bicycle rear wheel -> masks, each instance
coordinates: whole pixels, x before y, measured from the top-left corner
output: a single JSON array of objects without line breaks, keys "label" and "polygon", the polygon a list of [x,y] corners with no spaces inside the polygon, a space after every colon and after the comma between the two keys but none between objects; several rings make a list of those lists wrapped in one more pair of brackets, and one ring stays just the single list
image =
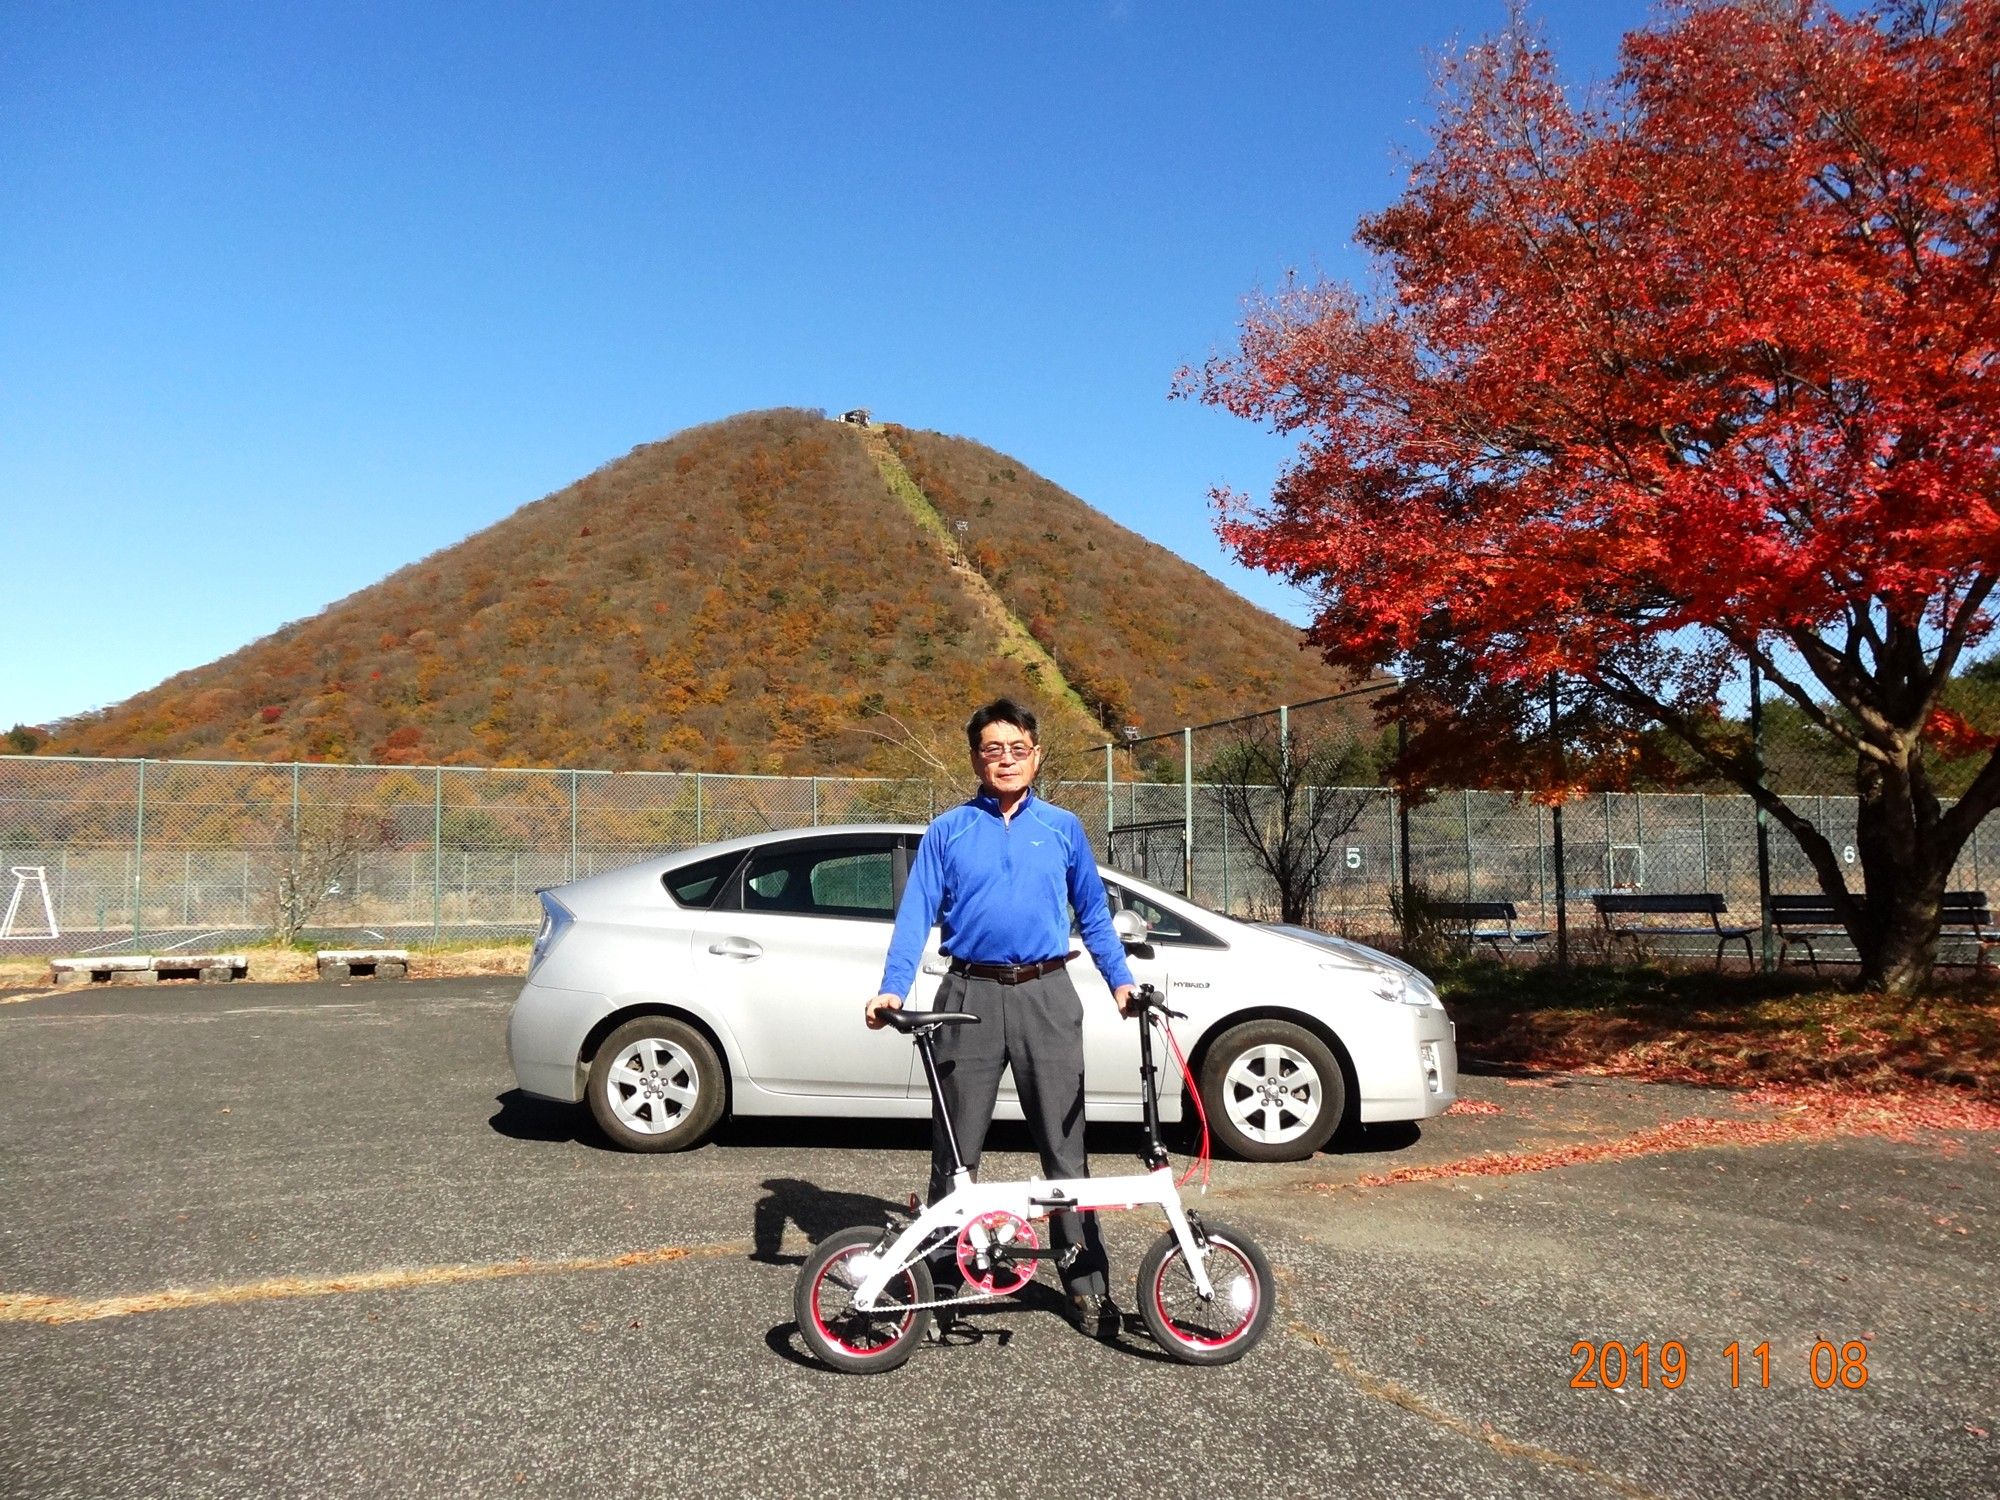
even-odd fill
[{"label": "bicycle rear wheel", "polygon": [[1138,1302],[1143,1319],[1159,1346],[1178,1359],[1191,1364],[1220,1365],[1239,1359],[1264,1336],[1272,1315],[1276,1293],[1269,1263],[1256,1243],[1240,1231],[1212,1222],[1204,1226],[1209,1248],[1206,1270],[1215,1294],[1211,1300],[1200,1297],[1179,1240],[1171,1230],[1162,1234],[1143,1257],[1138,1272]]},{"label": "bicycle rear wheel", "polygon": [[795,1290],[795,1313],[801,1336],[814,1354],[831,1367],[849,1373],[875,1373],[897,1368],[909,1358],[931,1313],[920,1305],[933,1300],[933,1281],[921,1257],[892,1276],[876,1310],[863,1313],[852,1306],[853,1295],[872,1268],[874,1254],[883,1237],[882,1230],[863,1225],[840,1231],[820,1243],[802,1266]]}]

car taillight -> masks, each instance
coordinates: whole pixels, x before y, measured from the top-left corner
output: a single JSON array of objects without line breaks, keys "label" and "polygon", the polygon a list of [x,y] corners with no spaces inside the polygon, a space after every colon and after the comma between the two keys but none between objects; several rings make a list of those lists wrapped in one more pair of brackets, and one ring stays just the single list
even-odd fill
[{"label": "car taillight", "polygon": [[537,892],[543,911],[543,918],[531,953],[530,975],[536,970],[574,919],[573,914],[547,890]]}]

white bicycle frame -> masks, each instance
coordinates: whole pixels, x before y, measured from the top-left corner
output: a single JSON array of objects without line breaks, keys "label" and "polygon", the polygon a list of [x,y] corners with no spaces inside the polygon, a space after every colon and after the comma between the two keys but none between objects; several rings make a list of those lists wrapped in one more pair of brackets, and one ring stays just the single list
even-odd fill
[{"label": "white bicycle frame", "polygon": [[[1144,1173],[1115,1176],[978,1183],[962,1165],[954,1172],[951,1192],[921,1213],[879,1257],[857,1257],[852,1268],[864,1274],[851,1302],[858,1312],[873,1312],[891,1280],[935,1244],[954,1243],[971,1226],[971,1248],[982,1254],[992,1246],[986,1231],[975,1223],[987,1214],[1004,1213],[1024,1221],[1062,1211],[1119,1210],[1150,1204],[1162,1209],[1180,1245],[1197,1292],[1204,1300],[1213,1299],[1214,1289],[1207,1272],[1207,1248],[1198,1239],[1184,1209],[1173,1170],[1164,1163]],[[1141,1018],[1143,1083],[1146,1091],[1146,1120],[1152,1160],[1164,1162],[1165,1153],[1159,1149],[1157,1110],[1152,1062],[1149,1013]],[[919,1036],[916,1041],[936,1101],[938,1084],[928,1036]],[[955,1160],[959,1151],[954,1137],[949,1144]]]},{"label": "white bicycle frame", "polygon": [[[1117,1176],[977,1183],[964,1171],[955,1176],[953,1192],[925,1210],[867,1270],[852,1299],[856,1310],[871,1313],[891,1280],[920,1256],[933,1241],[956,1241],[965,1228],[986,1214],[1002,1212],[1024,1221],[1058,1211],[1119,1210],[1152,1204],[1162,1210],[1181,1246],[1198,1294],[1207,1300],[1215,1294],[1206,1269],[1207,1250],[1197,1242],[1183,1207],[1173,1169],[1164,1166],[1147,1173]],[[974,1227],[971,1240],[975,1250],[987,1250],[985,1230]]]}]

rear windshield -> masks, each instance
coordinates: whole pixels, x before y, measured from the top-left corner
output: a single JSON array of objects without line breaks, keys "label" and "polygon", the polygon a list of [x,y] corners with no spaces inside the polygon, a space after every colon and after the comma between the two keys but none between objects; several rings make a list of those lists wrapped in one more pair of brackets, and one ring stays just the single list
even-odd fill
[{"label": "rear windshield", "polygon": [[729,877],[741,859],[741,851],[711,857],[667,872],[663,878],[666,889],[681,906],[701,909],[711,908],[727,886]]}]

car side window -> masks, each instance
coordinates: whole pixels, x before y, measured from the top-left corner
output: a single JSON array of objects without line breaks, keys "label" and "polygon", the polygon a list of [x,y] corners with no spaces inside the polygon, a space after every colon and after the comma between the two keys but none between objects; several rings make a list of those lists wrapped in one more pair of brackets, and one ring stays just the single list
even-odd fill
[{"label": "car side window", "polygon": [[1146,920],[1151,930],[1147,940],[1155,944],[1195,947],[1224,948],[1225,942],[1201,926],[1142,897],[1113,881],[1106,880],[1105,885],[1108,904],[1114,915],[1120,910],[1131,910]]},{"label": "car side window", "polygon": [[728,886],[728,878],[742,857],[740,851],[712,857],[665,873],[663,883],[676,902],[686,908],[711,909]]},{"label": "car side window", "polygon": [[850,846],[779,849],[760,852],[752,857],[744,880],[743,907],[746,911],[861,919],[894,920],[893,861],[891,848],[857,848]]}]

